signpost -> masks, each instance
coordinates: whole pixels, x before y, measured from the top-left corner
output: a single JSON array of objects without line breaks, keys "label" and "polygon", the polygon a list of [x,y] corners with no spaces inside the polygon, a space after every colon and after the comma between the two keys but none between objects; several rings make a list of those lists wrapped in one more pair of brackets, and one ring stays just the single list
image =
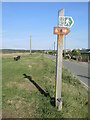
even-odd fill
[{"label": "signpost", "polygon": [[[57,110],[61,110],[62,109],[62,105],[61,92],[61,86],[62,72],[62,56],[63,42],[63,35],[62,29],[58,28],[60,29],[60,32],[57,32],[58,36],[58,38],[57,45],[58,43],[57,48],[57,55],[56,68],[56,83],[55,88],[56,86],[55,90],[56,89],[55,93],[55,97],[56,107],[59,109]],[[59,11],[59,16],[64,16],[64,9],[63,9]],[[60,34],[61,32],[62,34]]]},{"label": "signpost", "polygon": [[63,49],[63,35],[67,35],[70,31],[68,27],[71,27],[74,23],[73,19],[71,18],[73,17],[65,17],[64,14],[64,9],[60,9],[62,10],[59,10],[59,15],[58,20],[59,18],[58,22],[59,20],[58,25],[58,27],[54,27],[54,34],[57,34],[58,35],[57,46],[57,51],[56,66],[56,74],[55,89],[55,102],[56,106],[60,112],[61,108],[62,110],[62,104],[61,93],[61,89],[62,85],[61,87],[62,75],[62,64],[63,60],[62,62],[63,55],[62,57]]}]

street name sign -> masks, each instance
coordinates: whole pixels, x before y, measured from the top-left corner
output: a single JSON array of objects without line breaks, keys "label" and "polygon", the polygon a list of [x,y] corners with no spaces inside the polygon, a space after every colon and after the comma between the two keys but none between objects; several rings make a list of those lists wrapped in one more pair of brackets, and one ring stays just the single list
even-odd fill
[{"label": "street name sign", "polygon": [[72,27],[72,26],[74,23],[74,21],[72,17],[64,16],[59,16],[59,27],[68,27],[68,28]]}]

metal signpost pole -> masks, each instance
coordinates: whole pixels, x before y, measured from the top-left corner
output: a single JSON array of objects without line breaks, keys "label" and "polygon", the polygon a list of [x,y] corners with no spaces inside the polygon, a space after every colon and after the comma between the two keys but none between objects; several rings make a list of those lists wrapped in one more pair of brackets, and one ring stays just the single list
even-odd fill
[{"label": "metal signpost pole", "polygon": [[[56,89],[55,94],[56,108],[57,106],[59,111],[62,109],[62,105],[61,92],[61,88],[62,74],[62,57],[63,43],[63,34],[59,34],[58,36],[58,40],[57,45],[58,43],[57,47],[58,45],[57,51],[57,55],[56,68],[56,87],[55,85]],[[59,16],[64,16],[64,9],[63,9],[59,11]]]},{"label": "metal signpost pole", "polygon": [[64,59],[66,55],[66,36],[65,34],[64,43]]},{"label": "metal signpost pole", "polygon": [[55,40],[54,42],[54,57],[55,55]]},{"label": "metal signpost pole", "polygon": [[55,50],[55,40],[54,42],[54,52]]},{"label": "metal signpost pole", "polygon": [[30,55],[31,53],[31,34],[30,36]]}]

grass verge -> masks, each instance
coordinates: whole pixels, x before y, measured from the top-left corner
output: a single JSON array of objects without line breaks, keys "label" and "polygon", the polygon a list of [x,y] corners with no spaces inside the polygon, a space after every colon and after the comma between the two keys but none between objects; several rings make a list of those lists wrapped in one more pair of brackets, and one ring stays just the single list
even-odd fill
[{"label": "grass verge", "polygon": [[2,84],[3,88],[2,89],[2,103],[3,111],[2,109],[3,117],[4,118],[87,118],[88,114],[88,92],[78,80],[70,73],[65,69],[63,69],[62,78],[62,96],[63,106],[62,111],[58,112],[54,105],[55,85],[55,83],[56,65],[54,61],[47,57],[42,54],[36,53],[35,53],[31,55],[21,55],[21,59],[18,61],[14,61],[12,56],[3,56],[2,63],[2,79],[3,77]]}]

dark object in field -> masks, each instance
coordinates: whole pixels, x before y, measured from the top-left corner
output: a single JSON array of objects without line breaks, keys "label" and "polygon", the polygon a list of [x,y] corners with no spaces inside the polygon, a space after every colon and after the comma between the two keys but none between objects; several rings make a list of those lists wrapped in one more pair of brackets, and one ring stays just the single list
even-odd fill
[{"label": "dark object in field", "polygon": [[14,56],[14,60],[16,61],[20,59],[20,56]]}]

